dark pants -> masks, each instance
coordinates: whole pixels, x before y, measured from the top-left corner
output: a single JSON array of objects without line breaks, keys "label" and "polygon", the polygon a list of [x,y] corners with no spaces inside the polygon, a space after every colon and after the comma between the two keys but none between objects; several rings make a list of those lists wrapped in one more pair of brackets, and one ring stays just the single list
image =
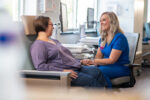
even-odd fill
[{"label": "dark pants", "polygon": [[71,84],[73,86],[77,86],[92,87],[102,87],[106,86],[106,82],[101,72],[97,67],[91,66],[83,66],[79,71],[75,71],[78,73],[78,78],[76,79],[72,79]]}]

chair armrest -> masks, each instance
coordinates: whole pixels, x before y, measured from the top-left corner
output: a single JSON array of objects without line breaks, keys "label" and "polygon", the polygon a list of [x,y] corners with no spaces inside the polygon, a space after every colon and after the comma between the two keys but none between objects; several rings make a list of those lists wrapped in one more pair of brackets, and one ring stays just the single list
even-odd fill
[{"label": "chair armrest", "polygon": [[61,84],[61,86],[68,86],[66,87],[70,86],[70,72],[66,72],[52,71],[44,71],[30,70],[21,70],[20,72],[22,76],[22,77],[27,78],[42,79],[47,79],[60,80]]},{"label": "chair armrest", "polygon": [[142,65],[140,64],[129,64],[129,67],[140,67]]},{"label": "chair armrest", "polygon": [[140,64],[127,64],[124,66],[127,66],[131,68],[136,67],[140,67],[142,65]]},{"label": "chair armrest", "polygon": [[41,76],[39,75],[44,76],[57,76],[55,77],[64,76],[69,76],[70,72],[66,72],[54,71],[44,71],[30,70],[21,70],[21,74],[24,75],[38,76]]}]

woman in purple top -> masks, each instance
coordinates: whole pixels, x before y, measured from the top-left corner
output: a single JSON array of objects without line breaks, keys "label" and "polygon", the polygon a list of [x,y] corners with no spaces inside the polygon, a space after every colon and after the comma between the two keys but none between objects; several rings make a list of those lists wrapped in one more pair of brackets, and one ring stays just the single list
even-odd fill
[{"label": "woman in purple top", "polygon": [[50,37],[52,34],[53,29],[53,25],[49,17],[39,16],[34,20],[34,27],[37,34],[38,32],[37,36],[36,40],[35,40],[30,49],[33,63],[35,68],[38,70],[43,71],[56,71],[71,72],[71,75],[70,75],[72,79],[71,84],[72,86],[76,86],[95,87],[104,87],[106,82],[105,81],[102,74],[98,68],[96,67],[85,66],[81,66],[82,61],[80,61],[74,58],[69,50],[61,45],[61,44],[58,40],[52,39]]}]

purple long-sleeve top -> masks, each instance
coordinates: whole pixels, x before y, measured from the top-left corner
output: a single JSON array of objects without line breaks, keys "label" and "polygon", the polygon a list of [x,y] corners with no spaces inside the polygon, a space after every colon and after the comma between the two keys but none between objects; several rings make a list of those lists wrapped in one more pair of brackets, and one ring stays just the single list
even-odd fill
[{"label": "purple long-sleeve top", "polygon": [[61,45],[61,43],[57,40],[55,40],[53,39],[56,44],[56,45],[51,43],[39,40],[34,41],[30,49],[31,57],[32,57],[32,61],[34,65],[34,66],[37,70],[44,71],[63,71],[65,69],[77,70],[81,68],[81,64],[80,61],[74,58],[69,50]]}]

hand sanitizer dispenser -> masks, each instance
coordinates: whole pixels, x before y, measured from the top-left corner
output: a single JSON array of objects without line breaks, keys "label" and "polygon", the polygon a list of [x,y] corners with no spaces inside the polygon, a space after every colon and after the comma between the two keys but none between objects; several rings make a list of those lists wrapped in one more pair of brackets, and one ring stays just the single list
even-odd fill
[{"label": "hand sanitizer dispenser", "polygon": [[53,30],[52,36],[51,36],[53,39],[57,39],[57,34],[58,28],[57,24],[53,24],[54,29]]}]

